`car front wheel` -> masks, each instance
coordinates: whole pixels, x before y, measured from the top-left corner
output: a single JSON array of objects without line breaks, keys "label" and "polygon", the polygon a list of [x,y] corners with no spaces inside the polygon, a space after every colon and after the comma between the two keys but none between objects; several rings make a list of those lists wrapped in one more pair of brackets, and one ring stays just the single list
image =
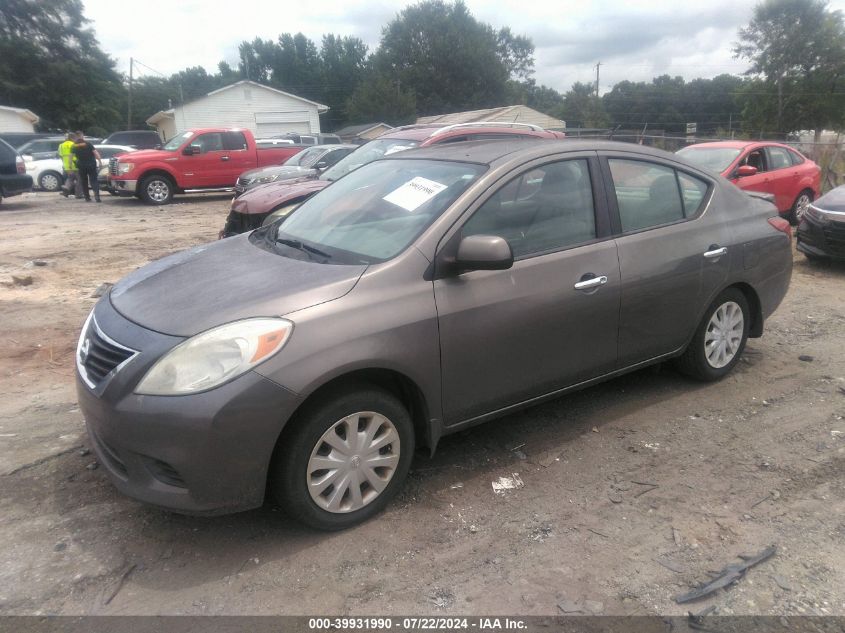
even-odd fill
[{"label": "car front wheel", "polygon": [[58,192],[62,184],[62,176],[56,172],[48,171],[41,174],[38,180],[38,184],[41,189],[48,192]]},{"label": "car front wheel", "polygon": [[339,530],[361,523],[382,510],[401,487],[409,470],[414,450],[414,429],[409,413],[400,400],[390,393],[367,384],[337,392],[308,407],[291,422],[294,426],[291,431],[283,434],[276,452],[271,479],[271,496],[291,516],[313,527],[325,530]]},{"label": "car front wheel", "polygon": [[735,288],[729,288],[720,294],[707,310],[688,347],[684,353],[677,361],[678,368],[684,373],[698,380],[707,381],[719,380],[730,372],[739,360],[747,340],[750,323],[748,303],[743,293]]}]

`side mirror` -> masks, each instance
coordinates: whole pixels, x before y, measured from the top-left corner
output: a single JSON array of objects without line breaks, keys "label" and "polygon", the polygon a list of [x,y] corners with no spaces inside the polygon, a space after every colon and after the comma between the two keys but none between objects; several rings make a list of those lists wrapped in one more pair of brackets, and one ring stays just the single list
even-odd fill
[{"label": "side mirror", "polygon": [[510,245],[504,238],[490,235],[472,235],[464,238],[460,242],[455,260],[455,267],[462,271],[475,270],[503,270],[511,268],[513,264],[513,255]]},{"label": "side mirror", "polygon": [[193,144],[184,148],[183,153],[185,155],[197,155],[201,153],[201,146]]},{"label": "side mirror", "polygon": [[757,174],[757,168],[753,166],[749,165],[741,165],[737,170],[736,174],[738,178],[752,176]]},{"label": "side mirror", "polygon": [[320,170],[326,169],[328,165],[326,161],[324,160],[320,160],[322,161],[317,162],[314,166],[315,169]]},{"label": "side mirror", "polygon": [[158,143],[160,144],[156,144],[153,149],[157,150],[161,150],[162,148],[162,144]]}]

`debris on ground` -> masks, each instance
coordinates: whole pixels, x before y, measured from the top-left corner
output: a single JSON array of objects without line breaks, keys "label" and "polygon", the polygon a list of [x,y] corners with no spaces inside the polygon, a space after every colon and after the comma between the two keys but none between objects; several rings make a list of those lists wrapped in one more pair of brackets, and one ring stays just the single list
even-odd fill
[{"label": "debris on ground", "polygon": [[20,286],[20,287],[33,285],[34,278],[30,275],[19,276],[17,275],[12,275],[12,279],[11,283],[5,281],[5,285],[10,287],[15,286]]},{"label": "debris on ground", "polygon": [[692,611],[688,612],[688,623],[690,628],[698,630],[711,631],[711,629],[707,628],[704,624],[703,618],[717,610],[715,604],[707,607],[697,614],[693,614]]},{"label": "debris on ground", "polygon": [[115,598],[122,588],[129,575],[135,570],[137,564],[132,564],[127,566],[118,579],[113,588],[104,599],[103,604],[108,605]]},{"label": "debris on ground", "polygon": [[752,509],[756,507],[764,502],[768,500],[777,500],[780,496],[780,492],[777,490],[773,490],[767,495],[753,504],[751,507]]},{"label": "debris on ground", "polygon": [[792,591],[793,589],[792,585],[783,577],[775,574],[772,578],[777,585],[782,589],[786,591]]},{"label": "debris on ground", "polygon": [[463,489],[464,485],[462,482],[456,482],[450,486],[450,489],[454,490]]},{"label": "debris on ground", "polygon": [[455,601],[455,596],[448,590],[438,588],[430,599],[430,601],[437,609],[444,609],[450,607]]},{"label": "debris on ground", "polygon": [[520,489],[524,487],[524,483],[518,473],[512,473],[512,477],[500,477],[498,480],[491,482],[494,493],[501,495],[505,494],[505,490]]},{"label": "debris on ground", "polygon": [[742,563],[728,565],[721,571],[717,573],[714,579],[687,593],[678,595],[674,599],[676,603],[681,604],[702,598],[741,579],[749,568],[767,560],[776,553],[776,546],[772,545],[753,556],[740,555],[739,558],[743,559]]},{"label": "debris on ground", "polygon": [[90,296],[90,298],[100,298],[105,294],[112,288],[113,284],[106,282],[98,286],[95,290]]},{"label": "debris on ground", "polygon": [[663,560],[655,557],[654,561],[667,569],[676,573],[685,573],[685,568],[681,565],[670,560]]},{"label": "debris on ground", "polygon": [[814,357],[810,355],[801,355],[798,357],[800,361],[805,362],[812,362],[814,361]]}]

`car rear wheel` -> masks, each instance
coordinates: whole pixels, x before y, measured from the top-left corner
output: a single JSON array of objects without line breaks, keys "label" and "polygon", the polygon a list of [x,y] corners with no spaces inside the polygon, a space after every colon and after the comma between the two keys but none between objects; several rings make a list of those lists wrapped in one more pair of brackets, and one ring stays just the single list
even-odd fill
[{"label": "car rear wheel", "polygon": [[680,371],[698,380],[707,381],[719,380],[730,372],[739,360],[746,343],[750,326],[748,302],[742,292],[734,288],[729,288],[719,295],[706,312],[685,352],[676,362]]},{"label": "car rear wheel", "polygon": [[140,188],[141,199],[148,204],[161,205],[169,204],[172,200],[173,194],[173,185],[168,177],[157,175],[151,175],[142,180]]},{"label": "car rear wheel", "polygon": [[382,510],[400,488],[409,470],[414,450],[414,431],[409,412],[396,397],[385,391],[365,384],[324,398],[298,415],[291,432],[283,434],[274,458],[270,492],[273,499],[295,518],[315,528],[326,530],[339,530],[361,523]]},{"label": "car rear wheel", "polygon": [[809,190],[804,190],[797,197],[793,205],[788,218],[791,224],[795,225],[799,224],[803,215],[813,200],[813,193]]},{"label": "car rear wheel", "polygon": [[46,171],[39,176],[38,184],[41,189],[48,192],[58,192],[62,184],[62,177],[59,173],[51,171]]}]

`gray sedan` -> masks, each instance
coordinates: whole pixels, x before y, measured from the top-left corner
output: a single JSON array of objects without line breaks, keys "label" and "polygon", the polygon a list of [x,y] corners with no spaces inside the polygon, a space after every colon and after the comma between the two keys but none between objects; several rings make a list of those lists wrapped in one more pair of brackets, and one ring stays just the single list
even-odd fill
[{"label": "gray sedan", "polygon": [[235,190],[237,196],[257,186],[281,180],[287,180],[299,178],[315,178],[323,171],[332,166],[360,146],[345,144],[330,144],[310,147],[292,156],[281,165],[276,165],[250,170],[240,175],[236,183]]},{"label": "gray sedan", "polygon": [[187,513],[225,513],[261,506],[267,493],[294,517],[321,529],[340,529],[361,522],[381,510],[401,487],[417,446],[436,447],[439,437],[650,364],[673,359],[687,375],[709,382],[722,378],[736,366],[748,337],[758,337],[788,289],[792,263],[789,225],[770,203],[750,197],[725,180],[660,151],[627,144],[568,141],[480,141],[405,151],[361,167],[306,201],[289,218],[244,235],[195,248],[152,263],[125,277],[97,304],[82,329],[77,352],[78,393],[92,445],[114,484],[124,493],[146,502]]}]

